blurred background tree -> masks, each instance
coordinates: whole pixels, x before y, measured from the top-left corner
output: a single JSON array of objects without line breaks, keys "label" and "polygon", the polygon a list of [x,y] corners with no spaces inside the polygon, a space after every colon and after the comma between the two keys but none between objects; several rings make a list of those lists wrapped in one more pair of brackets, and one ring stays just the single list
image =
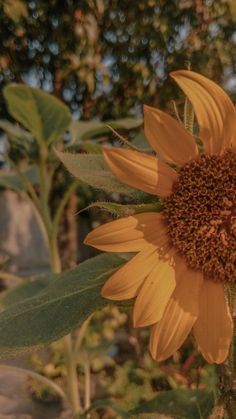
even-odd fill
[{"label": "blurred background tree", "polygon": [[[140,2],[130,2],[122,0],[50,0],[2,0],[0,4],[0,87],[11,81],[24,82],[40,87],[55,94],[67,103],[76,117],[86,120],[96,116],[104,119],[124,116],[131,112],[140,112],[142,102],[165,106],[173,96],[173,86],[168,77],[170,71],[185,67],[188,60],[193,70],[198,71],[219,82],[230,80],[236,68],[236,39],[233,0],[144,0]],[[1,117],[6,117],[6,108],[1,98]],[[227,87],[234,86],[232,82]]]}]

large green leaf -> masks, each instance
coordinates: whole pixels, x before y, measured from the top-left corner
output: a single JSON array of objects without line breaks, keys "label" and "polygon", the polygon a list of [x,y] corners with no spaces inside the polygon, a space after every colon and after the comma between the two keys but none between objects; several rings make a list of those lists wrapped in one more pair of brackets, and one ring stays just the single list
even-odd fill
[{"label": "large green leaf", "polygon": [[31,132],[39,144],[42,144],[46,142],[49,144],[53,143],[58,140],[69,126],[71,122],[71,116],[68,108],[59,100],[55,97],[39,89],[33,88],[29,86],[21,84],[9,84],[4,89],[4,96],[7,102],[8,108],[11,115],[27,129]]},{"label": "large green leaf", "polygon": [[21,284],[10,288],[7,290],[0,293],[0,309],[6,309],[11,306],[19,303],[28,298],[38,295],[44,288],[48,286],[51,280],[55,279],[54,274],[49,275],[41,275],[38,277],[33,277],[25,279]]},{"label": "large green leaf", "polygon": [[[18,192],[24,192],[26,189],[25,185],[21,178],[17,173],[13,172],[0,171],[0,187],[6,188],[7,189],[11,189]],[[22,175],[24,175],[31,184],[34,185],[38,183],[39,181],[38,170],[36,166],[30,166],[24,171],[22,171]]]},{"label": "large green leaf", "polygon": [[148,414],[156,413],[170,415],[177,419],[207,419],[213,409],[215,400],[212,392],[201,390],[178,389],[176,390],[164,391],[159,393],[155,398],[147,402],[142,403],[142,405],[128,412],[130,417],[141,418],[148,418]]},{"label": "large green leaf", "polygon": [[72,137],[72,144],[80,140],[88,139],[97,136],[107,134],[110,132],[109,126],[117,130],[120,129],[125,130],[129,130],[137,128],[141,126],[143,122],[143,118],[125,118],[117,120],[103,122],[98,120],[84,121],[73,121],[70,128]]},{"label": "large green leaf", "polygon": [[67,334],[72,330],[77,327],[92,313],[108,304],[108,300],[103,299],[100,294],[101,287],[112,271],[120,266],[125,262],[123,258],[112,254],[102,254],[84,262],[74,269],[70,271],[60,274],[49,274],[49,280],[50,284],[34,297],[25,299],[20,303],[11,306],[0,314],[0,357],[25,352],[42,345],[56,340]]},{"label": "large green leaf", "polygon": [[62,162],[70,172],[73,175],[78,179],[94,187],[94,188],[101,189],[108,193],[117,192],[122,194],[126,194],[130,196],[134,196],[138,195],[138,191],[128,186],[123,184],[116,179],[111,172],[106,164],[104,159],[102,155],[96,154],[75,154],[56,151],[57,155]]}]

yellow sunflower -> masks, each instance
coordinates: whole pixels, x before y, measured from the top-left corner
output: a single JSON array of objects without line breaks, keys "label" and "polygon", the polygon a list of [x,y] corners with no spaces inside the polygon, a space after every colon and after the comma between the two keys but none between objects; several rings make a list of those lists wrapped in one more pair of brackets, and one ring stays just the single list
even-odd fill
[{"label": "yellow sunflower", "polygon": [[144,116],[145,134],[157,156],[151,156],[141,152],[118,148],[104,148],[104,157],[112,173],[122,182],[150,194],[160,196],[163,200],[163,212],[148,212],[125,217],[103,225],[88,234],[85,243],[103,251],[114,252],[136,252],[137,254],[111,276],[102,288],[102,296],[112,300],[124,300],[136,297],[133,312],[134,327],[152,326],[150,341],[150,351],[153,358],[160,361],[170,357],[183,343],[192,329],[201,354],[210,363],[223,363],[227,357],[233,333],[233,322],[224,292],[225,285],[236,284],[236,162],[235,109],[230,99],[224,91],[212,81],[192,71],[182,70],[171,74],[192,104],[199,126],[199,137],[204,147],[204,153],[200,154],[194,139],[183,125],[167,114],[149,106],[144,106]]}]

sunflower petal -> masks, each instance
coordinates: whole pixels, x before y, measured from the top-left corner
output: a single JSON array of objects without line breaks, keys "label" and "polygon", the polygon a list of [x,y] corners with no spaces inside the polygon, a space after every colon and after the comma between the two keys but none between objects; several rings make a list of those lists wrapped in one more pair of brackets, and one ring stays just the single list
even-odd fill
[{"label": "sunflower petal", "polygon": [[84,243],[103,251],[114,252],[136,252],[141,250],[149,243],[154,243],[161,246],[167,242],[166,229],[162,213],[148,212],[126,217],[113,221],[107,223],[98,227],[86,236]]},{"label": "sunflower petal", "polygon": [[219,154],[223,152],[225,148],[229,147],[236,127],[235,121],[236,113],[233,105],[230,99],[223,89],[212,81],[197,73],[186,70],[171,72],[171,77],[175,80],[187,96],[192,104],[200,127],[200,137],[204,143],[205,149],[208,154]]},{"label": "sunflower petal", "polygon": [[159,195],[163,197],[167,196],[171,193],[173,182],[176,181],[178,176],[176,171],[163,162],[152,156],[147,155],[143,153],[126,149],[116,148],[104,148],[104,157],[112,173],[122,182],[145,192],[155,195]]},{"label": "sunflower petal", "polygon": [[166,113],[152,107],[144,105],[144,124],[145,134],[150,144],[155,151],[163,157],[166,161],[174,163],[178,165],[182,165],[195,158],[198,156],[198,150],[194,139],[185,129],[180,123]]},{"label": "sunflower petal", "polygon": [[149,346],[152,357],[158,361],[164,360],[173,355],[184,342],[192,328],[197,318],[199,302],[199,293],[202,282],[202,277],[201,273],[193,271],[187,268],[184,262],[180,260],[177,262],[176,283],[176,287],[168,303],[161,320],[153,326],[150,339],[150,344]]},{"label": "sunflower petal", "polygon": [[210,280],[204,280],[200,296],[199,315],[194,327],[194,334],[201,352],[205,359],[210,363],[221,363],[225,361],[228,355],[230,344],[232,339],[233,327],[233,323],[225,297],[223,285],[220,283],[214,282]]},{"label": "sunflower petal", "polygon": [[134,327],[144,327],[155,323],[160,320],[170,297],[174,290],[176,284],[175,279],[175,270],[171,258],[168,260],[157,259],[156,265],[145,280],[138,294],[134,307],[133,315]]},{"label": "sunflower petal", "polygon": [[113,274],[109,280],[105,284],[102,289],[102,296],[109,299],[114,300],[124,300],[134,298],[137,294],[139,289],[147,275],[148,275],[155,265],[158,258],[157,249],[153,246],[149,246],[135,256],[128,262]]}]

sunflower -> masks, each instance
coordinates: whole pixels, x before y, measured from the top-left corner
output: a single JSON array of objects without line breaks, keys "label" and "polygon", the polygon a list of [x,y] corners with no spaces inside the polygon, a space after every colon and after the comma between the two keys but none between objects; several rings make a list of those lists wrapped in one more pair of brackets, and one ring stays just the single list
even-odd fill
[{"label": "sunflower", "polygon": [[150,155],[128,149],[118,148],[104,148],[104,157],[112,173],[122,182],[152,195],[157,195],[163,199],[163,212],[147,212],[125,217],[100,226],[88,234],[85,243],[103,251],[112,252],[133,252],[137,253],[131,259],[111,276],[102,288],[102,296],[112,300],[124,300],[136,297],[133,310],[133,319],[134,327],[151,326],[150,351],[153,358],[159,361],[164,360],[176,352],[192,330],[199,349],[206,360],[210,363],[223,363],[228,355],[233,333],[233,322],[224,290],[225,286],[236,285],[236,162],[235,109],[229,97],[218,85],[199,74],[188,70],[182,70],[171,73],[171,77],[175,80],[192,104],[198,122],[201,153],[193,136],[185,129],[184,125],[160,110],[144,105],[144,122],[145,134],[156,155]]}]

